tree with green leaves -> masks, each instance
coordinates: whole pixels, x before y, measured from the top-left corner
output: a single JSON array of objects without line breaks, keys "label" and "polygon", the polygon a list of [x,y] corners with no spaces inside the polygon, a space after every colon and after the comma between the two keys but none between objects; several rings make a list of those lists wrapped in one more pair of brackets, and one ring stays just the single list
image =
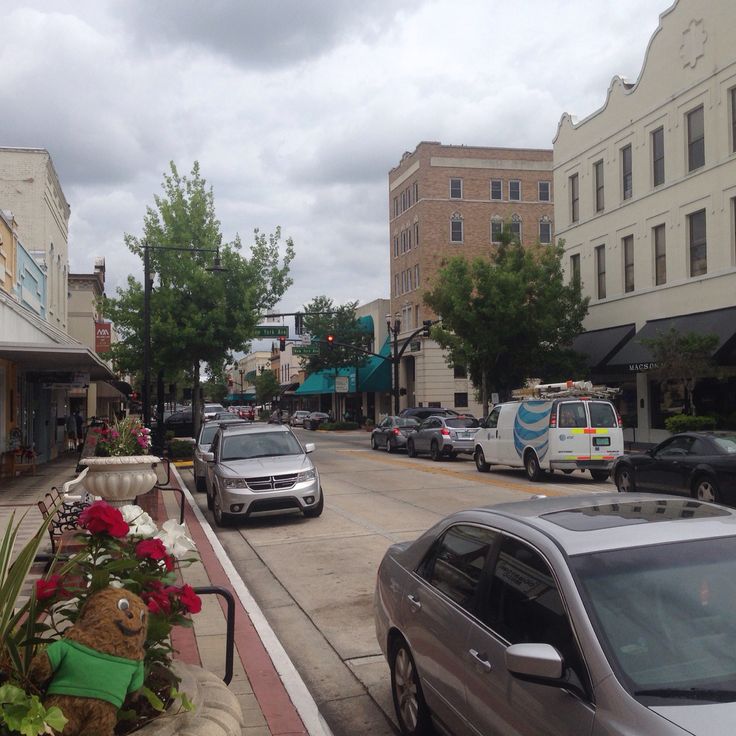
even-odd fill
[{"label": "tree with green leaves", "polygon": [[[232,360],[231,351],[247,351],[260,315],[272,309],[291,284],[289,267],[294,255],[293,242],[288,238],[282,253],[280,228],[268,236],[255,229],[254,240],[246,256],[239,235],[231,243],[223,243],[220,224],[215,215],[214,193],[200,173],[196,161],[189,176],[181,176],[172,161],[169,173],[164,175],[162,195],[154,195],[154,206],[149,206],[144,217],[142,237],[125,234],[125,243],[129,250],[143,258],[144,246],[149,246],[150,269],[158,278],[150,300],[152,372],[160,376],[185,369],[191,381],[195,422],[199,419],[199,376],[201,363],[214,367],[213,375]],[[120,340],[112,346],[111,356],[121,370],[131,372],[138,370],[143,360],[143,286],[130,275],[126,288],[117,290],[116,298],[104,298],[103,311],[114,323]],[[216,249],[219,253],[224,272],[215,273],[209,270]],[[159,422],[162,416],[163,404],[159,395]]]},{"label": "tree with green leaves", "polygon": [[425,294],[425,302],[441,318],[442,323],[432,328],[431,336],[448,352],[448,362],[453,366],[465,366],[487,414],[490,393],[495,390],[504,397],[530,377],[540,377],[546,382],[565,380],[582,370],[584,359],[569,347],[574,337],[582,331],[582,321],[587,313],[588,298],[583,298],[579,281],[565,283],[562,270],[563,243],[522,247],[505,227],[501,245],[491,257],[469,260],[460,256],[448,259],[437,274],[433,288]]},{"label": "tree with green leaves", "polygon": [[278,396],[280,391],[280,385],[275,373],[271,370],[266,368],[255,375],[254,383],[256,394],[256,402],[261,405],[271,403],[274,396]]},{"label": "tree with green leaves", "polygon": [[696,379],[712,374],[714,366],[712,356],[719,343],[719,337],[714,334],[701,334],[693,332],[683,333],[673,327],[668,330],[660,332],[655,338],[642,338],[641,343],[651,348],[654,361],[658,366],[653,372],[662,382],[669,381],[679,382],[682,386],[685,399],[685,413],[695,415],[697,410],[693,400]]}]

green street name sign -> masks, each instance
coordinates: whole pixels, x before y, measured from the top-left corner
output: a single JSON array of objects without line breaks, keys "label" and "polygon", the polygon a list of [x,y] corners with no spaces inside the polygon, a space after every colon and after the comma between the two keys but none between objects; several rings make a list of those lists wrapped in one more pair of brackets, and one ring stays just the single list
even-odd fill
[{"label": "green street name sign", "polygon": [[263,338],[272,337],[289,337],[289,326],[255,326],[255,337]]},{"label": "green street name sign", "polygon": [[301,346],[294,346],[292,349],[292,354],[295,355],[306,356],[319,355],[319,346],[315,345],[303,345]]}]

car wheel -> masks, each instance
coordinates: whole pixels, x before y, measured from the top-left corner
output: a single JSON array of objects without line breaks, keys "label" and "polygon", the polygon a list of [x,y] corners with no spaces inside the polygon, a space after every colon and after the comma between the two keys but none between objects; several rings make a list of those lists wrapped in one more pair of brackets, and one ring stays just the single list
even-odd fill
[{"label": "car wheel", "polygon": [[314,518],[319,517],[322,513],[324,509],[324,493],[321,487],[320,489],[320,498],[318,502],[313,506],[307,508],[303,510],[304,516],[308,518]]},{"label": "car wheel", "polygon": [[425,701],[412,655],[405,641],[401,638],[392,649],[390,658],[391,688],[396,715],[401,732],[405,736],[428,736],[435,733],[432,727],[430,712]]},{"label": "car wheel", "polygon": [[606,470],[591,470],[591,475],[594,481],[599,482],[603,482],[608,479],[609,475],[610,475],[610,471]]},{"label": "car wheel", "polygon": [[228,527],[232,521],[232,515],[226,513],[222,510],[220,497],[215,494],[213,500],[213,514],[215,522],[218,527]]},{"label": "car wheel", "polygon": [[615,483],[619,492],[624,493],[636,492],[636,485],[631,468],[623,466],[617,470],[615,476]]},{"label": "car wheel", "polygon": [[490,464],[486,460],[483,451],[480,447],[476,449],[474,454],[474,458],[477,470],[480,472],[489,472],[490,468]]},{"label": "car wheel", "polygon": [[541,479],[543,472],[540,467],[538,459],[536,455],[533,451],[529,451],[525,458],[524,464],[527,476],[529,480],[536,482]]},{"label": "car wheel", "polygon": [[413,440],[409,439],[407,443],[407,453],[409,457],[416,457],[417,455],[416,449]]},{"label": "car wheel", "polygon": [[574,471],[573,469],[563,469],[562,472],[567,475],[571,475]]},{"label": "car wheel", "polygon": [[210,510],[214,509],[213,508],[213,502],[212,497],[209,490],[206,485],[206,480],[205,483],[205,491],[206,495],[207,507]]},{"label": "car wheel", "polygon": [[456,460],[460,453],[457,451],[451,451],[449,454],[450,459],[452,460]]},{"label": "car wheel", "polygon": [[693,484],[693,497],[701,501],[715,503],[720,503],[720,493],[717,482],[712,478],[708,476],[699,476]]},{"label": "car wheel", "polygon": [[436,440],[432,440],[430,447],[430,456],[432,460],[436,462],[442,460],[442,453]]},{"label": "car wheel", "polygon": [[386,451],[389,453],[393,453],[396,449],[389,438],[387,438],[386,443]]},{"label": "car wheel", "polygon": [[377,436],[373,435],[371,437],[371,448],[376,451],[379,449],[376,437]]}]

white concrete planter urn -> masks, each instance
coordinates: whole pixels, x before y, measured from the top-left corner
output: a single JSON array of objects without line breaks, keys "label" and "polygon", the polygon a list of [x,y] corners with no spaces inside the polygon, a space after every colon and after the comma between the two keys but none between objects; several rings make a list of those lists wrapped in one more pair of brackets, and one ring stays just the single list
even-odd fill
[{"label": "white concrete planter urn", "polygon": [[160,458],[150,455],[133,456],[87,457],[81,459],[80,463],[87,466],[89,470],[84,481],[84,485],[90,493],[103,499],[113,506],[121,506],[132,503],[136,496],[142,495],[152,490],[158,480],[154,465],[160,462]]}]

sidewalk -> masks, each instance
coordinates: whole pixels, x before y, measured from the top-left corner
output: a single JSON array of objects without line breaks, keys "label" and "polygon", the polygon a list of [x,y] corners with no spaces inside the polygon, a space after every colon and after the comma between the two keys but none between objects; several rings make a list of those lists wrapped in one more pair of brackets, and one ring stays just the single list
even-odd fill
[{"label": "sidewalk", "polygon": [[[259,608],[221,546],[215,534],[195,503],[176,468],[172,465],[169,487],[183,489],[185,505],[185,522],[189,534],[196,544],[200,561],[182,571],[183,580],[193,586],[220,586],[230,591],[235,599],[235,641],[233,675],[229,688],[237,697],[243,713],[242,736],[331,736],[329,728],[322,719],[315,703]],[[40,527],[41,515],[35,504],[55,485],[61,492],[62,484],[76,477],[77,454],[67,454],[39,467],[35,475],[1,480],[0,485],[0,530],[6,528],[14,509],[17,517],[26,511],[17,544],[22,545]],[[200,666],[222,678],[226,668],[226,605],[220,596],[206,595],[202,597],[202,612],[193,616],[194,627],[176,629],[172,638],[179,660]],[[164,490],[156,490],[141,499],[159,524],[168,518],[179,520],[179,494]],[[29,578],[25,592],[29,595],[32,582]]]}]

